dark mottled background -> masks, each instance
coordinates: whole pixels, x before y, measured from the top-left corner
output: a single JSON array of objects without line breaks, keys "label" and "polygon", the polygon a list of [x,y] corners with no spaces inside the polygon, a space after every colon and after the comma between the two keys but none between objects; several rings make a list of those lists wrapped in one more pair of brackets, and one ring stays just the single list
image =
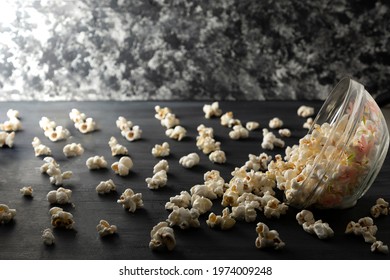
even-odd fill
[{"label": "dark mottled background", "polygon": [[340,78],[349,75],[364,84],[373,95],[389,93],[390,63],[390,1],[386,0],[333,0],[318,1],[306,0],[222,0],[216,1],[182,0],[0,0],[0,100],[92,100],[111,99],[118,100],[185,99],[253,100],[276,99],[324,99]]}]

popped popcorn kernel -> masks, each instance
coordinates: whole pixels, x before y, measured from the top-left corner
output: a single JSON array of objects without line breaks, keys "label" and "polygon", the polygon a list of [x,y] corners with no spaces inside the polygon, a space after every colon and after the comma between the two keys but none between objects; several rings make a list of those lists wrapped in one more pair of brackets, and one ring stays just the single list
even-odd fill
[{"label": "popped popcorn kernel", "polygon": [[303,128],[310,129],[314,122],[313,118],[309,117],[311,118],[307,118],[304,124],[303,123]]},{"label": "popped popcorn kernel", "polygon": [[121,135],[127,140],[131,142],[136,140],[141,139],[142,135],[142,130],[137,124],[130,129],[123,130],[121,131]]},{"label": "popped popcorn kernel", "polygon": [[303,105],[299,107],[297,111],[297,115],[301,117],[308,118],[306,117],[310,117],[314,115],[314,107]]},{"label": "popped popcorn kernel", "polygon": [[170,152],[170,148],[169,143],[165,142],[164,143],[160,145],[158,144],[155,145],[153,149],[152,147],[152,155],[155,157],[165,157],[169,156]]},{"label": "popped popcorn kernel", "polygon": [[100,220],[99,224],[96,227],[97,230],[100,237],[103,237],[108,235],[112,235],[116,233],[117,231],[117,226],[115,225],[111,225],[105,220]]},{"label": "popped popcorn kernel", "polygon": [[167,182],[167,172],[164,170],[160,170],[151,177],[146,178],[145,181],[147,183],[147,187],[150,189],[158,189],[163,187],[166,186]]},{"label": "popped popcorn kernel", "polygon": [[212,118],[213,117],[219,117],[222,115],[222,111],[219,107],[219,103],[217,101],[210,104],[205,104],[203,107],[203,111],[205,114],[205,118],[208,119]]},{"label": "popped popcorn kernel", "polygon": [[236,125],[241,125],[241,121],[239,119],[235,119],[233,114],[234,113],[230,111],[228,112],[227,112],[220,117],[220,122],[222,126],[232,127]]},{"label": "popped popcorn kernel", "polygon": [[291,131],[289,129],[285,128],[283,129],[279,129],[279,130],[278,132],[281,137],[287,137],[285,138],[291,137]]},{"label": "popped popcorn kernel", "polygon": [[133,124],[129,119],[128,121],[125,117],[121,116],[120,115],[116,121],[116,126],[122,131],[130,130],[133,126]]},{"label": "popped popcorn kernel", "polygon": [[258,156],[251,154],[248,155],[249,160],[245,162],[245,165],[244,165],[247,169],[257,171],[261,170],[262,171],[266,171],[268,168],[268,164],[271,160],[273,158],[265,153],[262,153]]},{"label": "popped popcorn kernel", "polygon": [[20,193],[24,196],[29,197],[33,197],[33,188],[30,186],[26,186],[20,189]]},{"label": "popped popcorn kernel", "polygon": [[193,208],[189,209],[181,207],[175,206],[171,209],[173,210],[169,215],[167,221],[171,227],[174,226],[178,226],[182,229],[187,229],[191,227],[196,227],[196,228],[200,226],[199,219],[198,221],[199,214],[198,210],[197,210]]},{"label": "popped popcorn kernel", "polygon": [[104,157],[105,156],[92,156],[94,157],[89,157],[86,162],[86,166],[91,170],[96,169],[102,169],[107,168],[107,162]]},{"label": "popped popcorn kernel", "polygon": [[138,209],[143,207],[142,193],[134,193],[134,192],[131,188],[127,188],[122,194],[118,200],[117,199],[117,203],[122,204],[122,205],[124,209],[128,209],[129,212],[135,212],[137,208]]},{"label": "popped popcorn kernel", "polygon": [[122,156],[119,161],[115,162],[111,165],[112,170],[117,174],[121,176],[127,176],[132,168],[133,166],[133,162],[131,158],[127,156]]},{"label": "popped popcorn kernel", "polygon": [[261,144],[261,147],[264,149],[273,150],[275,146],[276,147],[280,147],[283,148],[285,144],[285,142],[279,138],[278,138],[271,132],[264,128],[263,131],[263,140]]},{"label": "popped popcorn kernel", "polygon": [[370,211],[371,215],[375,218],[377,218],[381,215],[388,215],[390,210],[389,205],[389,203],[382,198],[378,198],[375,205],[371,207]]},{"label": "popped popcorn kernel", "polygon": [[208,198],[195,194],[191,196],[191,207],[199,211],[199,215],[201,215],[209,211],[213,205],[212,201]]},{"label": "popped popcorn kernel", "polygon": [[375,235],[377,231],[377,227],[374,223],[371,217],[364,217],[360,219],[359,219],[357,223],[353,221],[350,221],[347,226],[345,232],[347,234],[361,235],[366,243],[373,243],[377,240],[376,239]]},{"label": "popped popcorn kernel", "polygon": [[256,229],[257,234],[258,232],[258,237],[257,237],[255,242],[255,246],[260,249],[269,248],[274,248],[276,251],[285,247],[285,243],[280,239],[279,234],[276,230],[269,230],[269,227],[265,224],[261,222],[258,222]]},{"label": "popped popcorn kernel", "polygon": [[191,153],[187,155],[182,157],[179,159],[179,163],[184,167],[187,168],[191,168],[194,166],[198,165],[200,161],[200,158],[198,154],[196,153]]},{"label": "popped popcorn kernel", "polygon": [[71,157],[80,156],[84,153],[84,149],[80,143],[72,143],[64,146],[63,151],[64,155],[67,157]]},{"label": "popped popcorn kernel", "polygon": [[0,148],[4,146],[9,146],[7,147],[12,148],[14,144],[15,134],[15,132],[14,131],[10,133],[4,132],[5,131],[0,131]]},{"label": "popped popcorn kernel", "polygon": [[110,179],[106,181],[101,181],[96,187],[96,192],[99,194],[105,194],[111,192],[116,191],[116,186],[112,179]]},{"label": "popped popcorn kernel", "polygon": [[306,232],[310,234],[314,234],[320,239],[326,239],[334,236],[334,232],[330,227],[328,223],[321,222],[323,221],[321,220],[315,220],[313,215],[311,211],[307,210],[303,210],[297,214],[296,218],[298,222]]},{"label": "popped popcorn kernel", "polygon": [[44,244],[48,246],[53,245],[55,242],[55,238],[51,229],[49,228],[47,228],[43,230],[41,238],[42,238]]},{"label": "popped popcorn kernel", "polygon": [[261,125],[257,122],[253,121],[248,121],[250,122],[247,122],[245,126],[248,131],[253,131],[259,128],[260,126]]},{"label": "popped popcorn kernel", "polygon": [[223,215],[217,215],[212,212],[206,221],[207,225],[211,228],[218,227],[222,230],[226,230],[230,229],[235,225],[236,221],[232,216],[229,209],[227,207],[223,209],[222,214]]},{"label": "popped popcorn kernel", "polygon": [[371,251],[374,252],[379,252],[383,254],[389,254],[389,249],[387,245],[385,245],[382,241],[378,241],[378,240],[373,243],[372,243],[371,247]]},{"label": "popped popcorn kernel", "polygon": [[128,149],[124,146],[118,143],[117,139],[116,138],[112,136],[109,141],[108,144],[111,150],[112,156],[124,155],[128,155]]},{"label": "popped popcorn kernel", "polygon": [[35,156],[50,156],[52,152],[51,153],[51,149],[47,146],[42,144],[39,138],[38,137],[34,137],[32,143],[33,149],[34,147]]},{"label": "popped popcorn kernel", "polygon": [[50,183],[58,186],[63,184],[63,180],[71,178],[73,174],[71,171],[67,171],[63,172],[61,171],[60,166],[52,157],[46,157],[42,160],[45,162],[40,168],[41,173],[45,173],[49,175]]},{"label": "popped popcorn kernel", "polygon": [[275,117],[269,121],[269,126],[271,129],[275,129],[280,128],[283,126],[283,121],[280,119],[276,117]]},{"label": "popped popcorn kernel", "polygon": [[156,119],[161,120],[165,118],[168,113],[171,113],[171,109],[167,107],[161,107],[157,105],[158,106],[154,106],[156,107],[154,108],[156,112],[155,117]]},{"label": "popped popcorn kernel", "polygon": [[16,210],[14,209],[9,208],[8,205],[4,204],[0,204],[0,224],[5,224],[10,222],[14,218],[16,214]]},{"label": "popped popcorn kernel", "polygon": [[46,195],[47,199],[50,204],[65,204],[70,203],[72,192],[70,189],[67,189],[60,187],[56,190],[51,191]]},{"label": "popped popcorn kernel", "polygon": [[187,130],[183,127],[179,125],[178,125],[173,128],[170,128],[166,130],[165,134],[170,138],[175,140],[180,141],[186,136]]},{"label": "popped popcorn kernel", "polygon": [[226,162],[227,159],[226,158],[225,152],[221,150],[217,150],[212,152],[209,154],[209,160],[214,163],[222,164]]},{"label": "popped popcorn kernel", "polygon": [[0,129],[7,132],[13,131],[17,131],[22,129],[21,121],[19,119],[19,111],[13,109],[9,109],[7,112],[7,117],[10,118],[3,123],[0,123]]},{"label": "popped popcorn kernel", "polygon": [[174,233],[173,229],[169,226],[167,222],[159,222],[158,224],[153,227],[150,233],[151,239],[149,246],[150,249],[155,250],[163,248],[167,248],[167,250],[171,251],[175,248],[176,244],[175,236]]},{"label": "popped popcorn kernel", "polygon": [[50,216],[51,214],[51,223],[54,228],[58,228],[62,227],[66,229],[72,229],[74,224],[73,215],[59,207],[52,207],[49,211]]},{"label": "popped popcorn kernel", "polygon": [[181,191],[180,194],[170,198],[169,203],[168,201],[165,205],[165,209],[170,210],[172,210],[174,206],[182,207],[187,208],[191,205],[191,195],[186,191]]},{"label": "popped popcorn kernel", "polygon": [[242,139],[250,137],[249,136],[249,131],[244,127],[240,125],[234,125],[233,128],[234,129],[229,132],[229,137],[234,140]]},{"label": "popped popcorn kernel", "polygon": [[163,170],[166,172],[170,171],[169,170],[169,166],[168,161],[163,159],[164,160],[160,160],[153,168],[153,174],[155,174],[160,171]]}]

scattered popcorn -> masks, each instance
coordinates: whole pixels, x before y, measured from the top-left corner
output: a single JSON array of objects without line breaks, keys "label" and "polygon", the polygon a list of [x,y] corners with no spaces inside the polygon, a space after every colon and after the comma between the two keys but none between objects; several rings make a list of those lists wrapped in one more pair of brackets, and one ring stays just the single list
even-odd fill
[{"label": "scattered popcorn", "polygon": [[19,119],[19,113],[17,110],[9,109],[7,112],[7,117],[10,119],[1,124],[0,122],[0,128],[1,130],[9,132],[10,131],[17,131],[21,129],[22,128],[21,123]]},{"label": "scattered popcorn", "polygon": [[121,176],[127,176],[132,168],[133,166],[133,162],[131,158],[127,156],[122,156],[118,162],[114,162],[111,166],[112,170],[117,174]]},{"label": "scattered popcorn", "polygon": [[371,246],[371,251],[374,252],[379,252],[385,254],[389,254],[389,249],[387,245],[386,245],[381,241],[375,241]]},{"label": "scattered popcorn", "polygon": [[224,151],[220,150],[218,150],[211,152],[209,155],[209,160],[214,163],[217,163],[222,164],[226,162],[226,156]]},{"label": "scattered popcorn", "polygon": [[63,151],[64,155],[67,157],[71,157],[80,156],[84,153],[84,149],[80,143],[76,144],[77,143],[72,143],[64,146]]},{"label": "scattered popcorn", "polygon": [[162,145],[156,144],[152,150],[152,155],[155,157],[164,157],[169,156],[170,152],[170,150],[169,143],[165,142]]},{"label": "scattered popcorn", "polygon": [[104,157],[105,156],[92,156],[94,157],[89,157],[86,162],[86,166],[91,170],[92,169],[100,169],[107,168],[107,162]]},{"label": "scattered popcorn", "polygon": [[46,117],[42,117],[39,122],[39,125],[44,131],[53,130],[57,127],[55,126],[57,126],[55,122],[50,120],[50,119]]},{"label": "scattered popcorn", "polygon": [[299,224],[302,225],[303,229],[310,234],[316,234],[319,239],[326,239],[334,236],[334,232],[330,227],[328,223],[325,223],[320,220],[315,221],[314,217],[311,211],[307,210],[303,210],[297,214],[296,218]]},{"label": "scattered popcorn", "polygon": [[266,224],[259,222],[256,228],[256,232],[258,233],[258,237],[256,239],[255,244],[257,248],[261,249],[270,247],[276,249],[276,250],[281,249],[285,246],[285,243],[280,239],[279,234],[276,230],[269,230],[268,226]]},{"label": "scattered popcorn", "polygon": [[253,131],[260,127],[260,124],[259,123],[254,121],[249,121],[251,122],[247,122],[245,126],[248,131]]},{"label": "scattered popcorn", "polygon": [[77,109],[73,108],[69,114],[70,119],[75,123],[80,123],[85,121],[86,117],[87,116],[83,113],[82,113]]},{"label": "scattered popcorn", "polygon": [[116,190],[116,186],[112,179],[110,179],[106,181],[102,181],[97,185],[96,190],[96,192],[99,194],[103,194],[111,192]]},{"label": "scattered popcorn", "polygon": [[261,146],[264,149],[273,150],[275,146],[276,147],[280,147],[283,148],[285,144],[285,142],[279,138],[278,138],[271,132],[267,130],[269,129],[264,128],[263,131],[263,140]]},{"label": "scattered popcorn", "polygon": [[218,215],[215,215],[213,212],[209,214],[208,220],[205,221],[210,228],[219,227],[222,229],[220,230],[226,230],[230,229],[235,225],[236,221],[232,216],[232,215],[229,210],[229,208],[225,207],[222,212],[222,216]]},{"label": "scattered popcorn", "polygon": [[147,183],[147,187],[150,189],[158,189],[163,187],[166,186],[167,182],[167,172],[164,170],[160,170],[151,177],[153,178],[146,178],[145,181]]},{"label": "scattered popcorn", "polygon": [[183,167],[187,168],[191,168],[194,166],[199,164],[200,160],[200,158],[198,154],[196,153],[191,153],[187,155],[180,158],[179,162]]},{"label": "scattered popcorn", "polygon": [[241,125],[241,121],[238,119],[234,119],[233,112],[232,113],[231,111],[224,114],[220,117],[220,122],[222,126],[232,127],[236,125]]},{"label": "scattered popcorn", "polygon": [[62,172],[58,163],[51,157],[46,157],[42,160],[45,162],[40,168],[41,173],[46,173],[50,178],[50,183],[59,186],[57,185],[62,185],[64,179],[68,179],[72,177],[73,173],[70,171],[66,171],[62,173]]},{"label": "scattered popcorn", "polygon": [[97,230],[101,238],[102,237],[109,235],[115,234],[117,231],[117,226],[115,225],[111,225],[105,220],[100,220],[99,224],[96,227]]},{"label": "scattered popcorn", "polygon": [[283,129],[279,129],[279,130],[278,132],[281,137],[291,137],[291,131],[289,129],[285,128]]},{"label": "scattered popcorn", "polygon": [[128,155],[128,149],[124,146],[118,143],[117,139],[116,138],[112,136],[109,141],[108,144],[111,149],[112,155],[112,156],[123,155]]},{"label": "scattered popcorn", "polygon": [[173,210],[168,217],[167,221],[171,227],[177,225],[175,226],[179,226],[182,229],[187,229],[191,227],[197,227],[201,226],[198,219],[199,215],[199,211],[193,208],[190,210],[186,208],[175,206],[171,209]]},{"label": "scattered popcorn", "polygon": [[14,143],[15,133],[15,132],[8,133],[3,131],[0,131],[0,147],[7,146],[10,148],[12,148]]},{"label": "scattered popcorn", "polygon": [[124,209],[128,209],[129,212],[133,212],[133,213],[138,209],[143,207],[142,193],[137,193],[135,194],[133,190],[131,188],[127,188],[122,194],[118,200],[117,199],[117,203],[123,204],[122,205]]},{"label": "scattered popcorn", "polygon": [[303,105],[299,107],[297,111],[298,116],[306,118],[306,117],[310,117],[314,115],[314,108],[309,106],[307,106]]},{"label": "scattered popcorn", "polygon": [[154,108],[156,112],[155,117],[156,119],[161,120],[165,118],[168,113],[171,113],[171,109],[167,107],[162,108],[159,106],[155,106],[155,108]]},{"label": "scattered popcorn", "polygon": [[176,244],[176,242],[173,229],[169,227],[167,222],[161,222],[156,225],[153,228],[150,233],[151,239],[149,246],[150,249],[155,250],[165,247],[170,251],[171,251],[175,248]]},{"label": "scattered popcorn", "polygon": [[244,127],[240,125],[234,125],[233,128],[233,130],[229,132],[229,136],[231,139],[236,140],[246,138],[250,137],[249,136],[249,131]]},{"label": "scattered popcorn", "polygon": [[39,122],[40,127],[44,130],[44,135],[50,140],[54,142],[61,140],[66,139],[70,136],[70,131],[65,128],[61,126],[56,126],[56,122],[52,121],[46,117],[42,117],[40,121]]},{"label": "scattered popcorn", "polygon": [[211,200],[205,197],[195,194],[191,196],[191,205],[194,209],[198,210],[200,216],[201,215],[205,213],[210,210],[213,204]]},{"label": "scattered popcorn", "polygon": [[280,128],[283,126],[283,121],[280,119],[276,117],[272,119],[269,122],[269,126],[271,129],[275,129]]},{"label": "scattered popcorn", "polygon": [[51,229],[50,228],[46,228],[45,230],[44,228],[42,235],[42,239],[44,244],[49,246],[54,244],[55,240],[55,238]]},{"label": "scattered popcorn", "polygon": [[313,118],[307,118],[306,122],[303,124],[303,128],[310,129],[314,121]]},{"label": "scattered popcorn", "polygon": [[209,136],[197,136],[197,140],[196,144],[199,149],[205,154],[208,154],[214,151],[219,150],[220,150],[220,147],[221,143],[213,138]]},{"label": "scattered popcorn", "polygon": [[191,204],[191,195],[186,191],[181,191],[180,194],[173,197],[170,197],[170,201],[165,204],[165,209],[170,210],[172,210],[174,206],[182,207],[184,208],[188,208]]},{"label": "scattered popcorn", "polygon": [[116,120],[116,126],[122,131],[130,130],[133,126],[133,124],[130,120],[129,122],[125,117],[121,116]]},{"label": "scattered popcorn", "polygon": [[161,160],[154,166],[153,170],[153,174],[157,174],[156,173],[162,170],[165,170],[167,173],[169,170],[169,165],[167,160]]},{"label": "scattered popcorn", "polygon": [[121,135],[126,138],[126,140],[130,141],[134,141],[140,139],[142,135],[142,131],[138,125],[137,125],[135,126],[134,126],[130,129],[121,131]]},{"label": "scattered popcorn", "polygon": [[165,134],[170,138],[175,140],[180,141],[185,137],[187,132],[185,128],[179,125],[178,125],[173,128],[170,128],[166,130]]},{"label": "scattered popcorn", "polygon": [[32,145],[34,149],[35,155],[36,156],[50,156],[51,154],[51,149],[45,145],[43,145],[38,137],[34,137],[33,142],[32,140]]},{"label": "scattered popcorn", "polygon": [[175,114],[171,113],[167,113],[163,119],[161,119],[161,125],[167,129],[170,129],[175,127],[179,125],[180,123],[179,119],[177,118],[176,118]]},{"label": "scattered popcorn", "polygon": [[5,204],[0,204],[0,224],[5,224],[9,222],[14,218],[16,214],[16,210],[15,209],[11,209]]},{"label": "scattered popcorn", "polygon": [[381,215],[388,215],[390,210],[389,205],[389,203],[382,198],[378,198],[375,205],[371,207],[370,211],[371,215],[375,218],[377,218]]},{"label": "scattered popcorn", "polygon": [[85,114],[76,109],[72,109],[70,113],[69,114],[70,119],[74,122],[75,128],[79,130],[80,132],[85,134],[86,133],[91,132],[95,130],[96,125],[95,121],[91,118],[87,118]]},{"label": "scattered popcorn", "polygon": [[213,117],[219,117],[222,115],[222,111],[219,107],[219,103],[218,102],[214,102],[211,104],[205,104],[203,107],[203,111],[205,114],[205,118],[208,119],[212,118]]},{"label": "scattered popcorn", "polygon": [[53,207],[49,210],[49,214],[51,215],[51,223],[54,228],[58,228],[62,227],[66,229],[72,229],[74,224],[73,215],[70,213],[63,210],[62,208],[58,207]]},{"label": "scattered popcorn", "polygon": [[20,189],[20,193],[24,196],[32,197],[33,195],[33,188],[30,186],[26,186]]},{"label": "scattered popcorn", "polygon": [[271,161],[272,157],[267,155],[266,153],[262,153],[258,156],[251,154],[248,155],[249,159],[244,165],[247,169],[257,171],[261,170],[264,171],[268,169],[268,163]]},{"label": "scattered popcorn", "polygon": [[190,190],[191,195],[197,195],[205,197],[211,200],[215,199],[218,197],[217,195],[210,186],[197,184],[199,185],[194,185]]},{"label": "scattered popcorn", "polygon": [[356,235],[362,235],[366,243],[373,243],[377,240],[376,239],[375,235],[377,231],[377,227],[374,223],[371,217],[365,217],[360,219],[359,219],[357,223],[353,221],[349,222],[345,231],[346,234],[350,234],[352,233]]},{"label": "scattered popcorn", "polygon": [[47,199],[50,204],[56,204],[54,203],[61,204],[65,204],[70,203],[72,192],[70,189],[66,189],[61,187],[56,190],[50,191],[47,195]]}]

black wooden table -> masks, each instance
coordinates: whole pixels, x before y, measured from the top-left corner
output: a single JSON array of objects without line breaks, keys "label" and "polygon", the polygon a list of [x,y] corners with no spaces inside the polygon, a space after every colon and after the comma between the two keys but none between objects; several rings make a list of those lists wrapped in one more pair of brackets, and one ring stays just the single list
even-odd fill
[{"label": "black wooden table", "polygon": [[[14,148],[0,148],[0,202],[18,210],[14,222],[0,226],[0,259],[196,259],[390,259],[389,255],[370,253],[370,244],[364,243],[363,238],[344,234],[347,223],[369,215],[369,210],[379,196],[390,202],[390,160],[388,156],[383,167],[372,187],[362,199],[352,209],[340,210],[314,211],[315,218],[328,222],[336,233],[330,240],[320,240],[306,233],[296,222],[295,215],[299,210],[290,208],[287,214],[278,219],[267,219],[260,211],[255,223],[238,222],[234,228],[228,231],[210,229],[206,224],[207,214],[200,218],[201,228],[185,230],[175,229],[177,245],[173,252],[154,252],[149,249],[150,231],[155,224],[166,219],[169,213],[164,207],[169,198],[185,190],[189,191],[193,185],[203,183],[203,173],[213,169],[219,170],[226,181],[230,180],[232,171],[246,162],[249,153],[258,154],[265,151],[261,148],[262,130],[251,132],[248,139],[236,141],[228,137],[229,128],[220,125],[219,119],[205,119],[201,108],[206,102],[108,102],[14,102],[0,103],[0,122],[6,121],[6,111],[11,108],[19,110],[24,130],[16,132]],[[64,170],[73,170],[73,177],[63,185],[73,191],[72,203],[63,208],[72,213],[76,222],[74,230],[54,229],[56,240],[55,246],[45,246],[41,239],[41,231],[50,226],[49,205],[45,195],[56,187],[50,184],[48,176],[41,174],[39,169],[43,162],[41,157],[35,157],[31,142],[35,135],[53,150],[53,156]],[[223,112],[233,111],[235,117],[244,122],[259,121],[262,127],[268,127],[268,120],[278,116],[292,132],[292,137],[285,140],[287,145],[297,144],[299,139],[308,131],[301,127],[305,119],[297,117],[297,108],[302,104],[315,106],[317,112],[323,102],[219,102]],[[119,177],[111,169],[92,171],[85,166],[86,158],[96,155],[104,155],[109,165],[119,159],[113,156],[107,143],[111,136],[115,136],[119,142],[127,147],[134,162],[134,168],[127,177]],[[159,161],[150,154],[152,147],[165,141],[170,144],[171,154],[167,159],[170,166],[167,186],[159,190],[147,189],[145,177],[151,177],[153,166]],[[196,148],[197,125],[203,124],[214,128],[215,134],[227,156],[227,163],[222,165],[214,164]],[[187,130],[187,137],[180,142],[167,138],[165,130],[154,116],[154,105],[169,106]],[[260,250],[255,247],[256,225],[260,221],[265,222],[270,228],[278,231],[286,246],[282,251]],[[67,140],[53,143],[46,138],[37,123],[43,115],[70,129],[72,137]],[[73,107],[95,119],[99,129],[93,133],[83,134],[76,130],[68,115]],[[132,213],[127,212],[116,201],[122,192],[129,187],[143,195],[144,208]],[[118,116],[124,116],[143,129],[142,139],[128,143],[121,135],[115,123]],[[380,217],[374,221],[378,227],[377,238],[390,246],[390,217]],[[107,238],[100,238],[95,227],[102,218],[118,226],[118,234]],[[67,159],[62,152],[63,146],[71,142],[81,143],[85,149],[83,156]],[[196,151],[201,157],[200,164],[192,169],[184,169],[178,162],[180,157]],[[95,188],[99,182],[113,179],[117,187],[117,192],[106,195],[97,195]],[[29,199],[22,196],[18,189],[29,184],[34,188],[34,197]],[[222,207],[218,199],[211,210],[221,214]],[[266,152],[271,155],[284,154],[284,148]]]}]

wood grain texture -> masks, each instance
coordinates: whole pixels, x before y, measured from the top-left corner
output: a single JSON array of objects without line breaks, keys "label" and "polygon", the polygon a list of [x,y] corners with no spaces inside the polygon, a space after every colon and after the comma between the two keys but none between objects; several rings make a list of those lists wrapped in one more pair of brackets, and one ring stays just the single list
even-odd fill
[{"label": "wood grain texture", "polygon": [[[20,111],[23,130],[16,133],[14,148],[0,148],[0,203],[4,203],[17,210],[17,215],[12,223],[0,226],[0,259],[242,259],[389,259],[389,255],[370,253],[370,245],[364,242],[362,238],[343,234],[348,222],[369,215],[369,210],[379,196],[390,201],[390,158],[386,158],[384,165],[372,187],[354,208],[343,210],[315,211],[315,218],[328,222],[335,232],[334,238],[324,241],[304,232],[294,219],[298,209],[290,208],[287,214],[279,219],[267,219],[259,212],[256,222],[263,221],[272,229],[276,229],[287,246],[282,251],[260,250],[253,246],[256,238],[256,223],[238,222],[233,229],[225,232],[208,228],[205,222],[207,215],[200,217],[201,227],[197,229],[183,230],[175,228],[177,246],[173,252],[153,252],[149,249],[150,231],[155,224],[166,219],[169,213],[163,207],[170,197],[203,182],[203,173],[213,169],[219,170],[226,181],[230,180],[232,171],[246,162],[249,153],[261,154],[262,130],[251,132],[249,139],[234,141],[228,137],[229,129],[221,126],[218,119],[205,119],[202,110],[203,102],[147,102],[12,102],[0,103],[0,122],[6,119],[6,111],[11,108]],[[41,231],[50,226],[49,205],[46,199],[46,193],[57,188],[50,184],[48,176],[40,173],[39,168],[43,162],[41,157],[35,157],[31,142],[35,135],[50,147],[62,170],[71,170],[75,175],[63,185],[73,191],[72,199],[73,205],[63,207],[72,213],[76,222],[74,230],[53,230],[57,241],[53,247],[45,246],[41,239]],[[302,127],[304,119],[297,116],[296,111],[302,102],[291,101],[287,102],[221,102],[220,106],[224,112],[233,111],[235,117],[244,122],[253,120],[259,121],[262,127],[267,127],[270,119],[276,116],[282,119],[286,127],[291,129],[293,136],[286,140],[288,146],[295,144],[307,132]],[[87,158],[94,155],[103,155],[110,165],[119,159],[112,156],[108,143],[110,136],[115,136],[119,142],[127,147],[135,166],[127,177],[116,176],[111,169],[91,171],[84,165]],[[212,164],[196,147],[197,126],[202,123],[215,129],[215,134],[227,156],[227,163],[223,165]],[[150,154],[152,147],[165,141],[170,142],[171,154],[167,159],[169,163],[168,184],[165,188],[153,191],[146,187],[145,178],[152,176],[153,166],[159,161]],[[154,105],[169,106],[188,131],[187,137],[180,143],[165,136],[165,130],[154,116]],[[50,142],[44,135],[38,124],[41,116],[46,116],[69,129],[72,135],[68,140],[54,143]],[[84,135],[75,129],[68,115],[72,108],[79,109],[97,122],[99,129],[95,132]],[[116,201],[122,192],[129,187],[143,195],[144,208],[132,213],[127,212]],[[126,117],[143,130],[142,140],[127,143],[114,123],[119,116]],[[118,226],[118,235],[100,239],[95,228],[100,219],[105,219]],[[390,217],[380,217],[374,221],[378,227],[377,238],[390,245]],[[81,143],[86,150],[82,156],[68,159],[62,153],[63,145],[74,142]],[[178,164],[179,157],[196,151],[201,157],[200,165],[187,170]],[[113,179],[117,186],[117,193],[98,195],[94,189],[101,180]],[[28,199],[21,196],[18,189],[28,185],[34,186],[34,198]],[[211,210],[221,213],[222,208],[218,199]],[[305,105],[312,105],[319,109],[321,102],[305,102]],[[284,152],[284,148],[266,152],[272,155]]]}]

